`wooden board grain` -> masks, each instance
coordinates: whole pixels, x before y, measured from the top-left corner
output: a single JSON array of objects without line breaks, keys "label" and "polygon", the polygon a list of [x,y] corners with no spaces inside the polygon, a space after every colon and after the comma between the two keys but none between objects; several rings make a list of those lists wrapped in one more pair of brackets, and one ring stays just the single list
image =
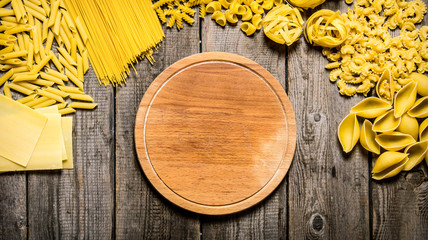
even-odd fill
[{"label": "wooden board grain", "polygon": [[[356,96],[351,98],[340,96],[337,87],[329,81],[329,71],[323,68],[329,62],[321,55],[321,48],[310,47],[301,36],[301,39],[289,48],[288,57],[289,95],[296,113],[298,144],[294,161],[289,173],[289,239],[311,238],[338,239],[353,239],[357,238],[366,239],[370,238],[369,193],[368,182],[370,177],[368,173],[367,154],[359,146],[349,154],[343,154],[337,136],[337,127],[341,120],[348,114],[351,107],[362,99],[362,96]],[[324,8],[345,11],[347,7],[344,1],[328,1],[316,9]],[[304,19],[308,18],[315,10],[304,11]]]},{"label": "wooden board grain", "polygon": [[153,188],[145,177],[139,165],[134,144],[134,134],[135,118],[140,101],[152,81],[168,66],[182,58],[197,53],[199,49],[199,30],[197,26],[198,20],[193,27],[186,26],[181,31],[164,27],[165,33],[168,37],[162,42],[161,46],[154,56],[156,63],[152,65],[145,61],[136,65],[137,73],[132,72],[128,78],[126,86],[116,89],[116,136],[116,211],[116,227],[115,231],[117,239],[199,239],[199,221],[198,216],[181,209],[172,204],[165,199]]},{"label": "wooden board grain", "polygon": [[155,79],[143,97],[137,115],[135,129],[135,142],[140,164],[149,180],[161,194],[174,203],[184,208],[198,213],[218,215],[236,212],[247,208],[259,202],[272,192],[283,179],[291,163],[295,147],[295,127],[294,114],[287,96],[281,86],[274,77],[257,63],[238,55],[222,52],[209,52],[193,55],[174,63]]},{"label": "wooden board grain", "polygon": [[[266,199],[256,206],[241,213],[225,216],[219,216],[215,217],[207,216],[202,216],[201,221],[201,230],[203,238],[212,239],[235,239],[239,238],[266,239],[270,239],[285,238],[287,234],[287,190],[286,181],[283,181],[278,188]],[[253,37],[248,37],[240,30],[239,25],[235,26],[229,24],[223,28],[207,17],[203,20],[201,28],[202,52],[216,51],[229,52],[241,55],[250,59],[256,62],[268,70],[280,83],[285,90],[287,90],[286,77],[286,54],[285,47],[271,42],[266,38],[262,32],[257,32]]]}]

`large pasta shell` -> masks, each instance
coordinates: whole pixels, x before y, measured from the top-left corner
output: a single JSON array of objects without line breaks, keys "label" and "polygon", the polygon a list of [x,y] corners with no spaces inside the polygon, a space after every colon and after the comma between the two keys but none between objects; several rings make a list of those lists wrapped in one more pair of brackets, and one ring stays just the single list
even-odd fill
[{"label": "large pasta shell", "polygon": [[357,117],[355,113],[351,113],[343,119],[339,126],[338,131],[338,137],[343,149],[343,151],[347,153],[351,151],[358,141],[360,133],[360,130],[358,121]]},{"label": "large pasta shell", "polygon": [[[382,74],[377,83],[376,88],[376,92],[379,98],[380,98],[391,103],[395,92],[395,86],[391,73],[389,69],[386,69]],[[386,92],[384,93],[381,92]]]},{"label": "large pasta shell", "polygon": [[419,95],[424,96],[428,96],[428,77],[425,75],[420,73],[414,72],[407,77],[417,82],[417,91]]},{"label": "large pasta shell", "polygon": [[423,141],[425,142],[418,142],[413,144],[409,146],[405,149],[404,153],[408,154],[409,159],[405,165],[403,169],[404,171],[408,171],[410,170],[417,165],[426,157],[428,149],[428,141]]},{"label": "large pasta shell", "polygon": [[412,107],[408,112],[409,115],[413,117],[421,118],[425,118],[428,117],[428,97],[423,97],[419,99],[418,99]]},{"label": "large pasta shell", "polygon": [[378,144],[383,148],[390,151],[397,151],[402,149],[416,142],[414,138],[408,134],[406,134],[398,132],[394,132],[390,133],[386,133],[378,135],[375,139]]},{"label": "large pasta shell", "polygon": [[406,113],[401,117],[401,121],[400,124],[396,130],[399,132],[411,135],[416,141],[418,138],[419,128],[419,124],[416,118],[410,116],[408,115],[410,114]]},{"label": "large pasta shell", "polygon": [[419,140],[422,141],[428,141],[428,118],[426,119],[420,124],[419,131]]},{"label": "large pasta shell", "polygon": [[404,153],[399,152],[395,152],[387,151],[380,155],[375,164],[375,165],[372,170],[372,178],[379,180],[395,176],[396,175],[403,169],[405,165],[408,160],[408,155]]},{"label": "large pasta shell", "polygon": [[379,144],[375,141],[375,139],[377,135],[372,129],[372,124],[369,120],[365,120],[361,129],[360,138],[360,142],[363,147],[367,150],[374,153],[379,154],[380,152],[380,148]]},{"label": "large pasta shell", "polygon": [[387,111],[392,107],[390,103],[389,102],[376,97],[370,97],[363,100],[359,103],[358,104],[351,108],[351,113],[355,113],[358,117],[359,116],[366,118],[375,118],[381,115]]},{"label": "large pasta shell", "polygon": [[401,118],[395,118],[394,115],[394,110],[391,110],[376,118],[373,125],[373,131],[378,132],[391,132],[395,130],[400,124],[401,120]]},{"label": "large pasta shell", "polygon": [[399,90],[395,96],[394,103],[394,116],[397,118],[401,117],[404,113],[408,111],[414,104],[416,99],[417,93],[417,83],[413,81],[412,81]]}]

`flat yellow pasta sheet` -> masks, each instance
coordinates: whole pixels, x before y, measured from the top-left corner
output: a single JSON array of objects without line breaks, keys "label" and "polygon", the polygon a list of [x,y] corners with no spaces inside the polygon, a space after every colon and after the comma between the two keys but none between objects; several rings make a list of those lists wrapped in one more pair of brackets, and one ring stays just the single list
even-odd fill
[{"label": "flat yellow pasta sheet", "polygon": [[48,113],[44,115],[48,118],[46,125],[41,134],[37,142],[36,146],[26,167],[23,167],[15,163],[4,158],[0,158],[0,171],[4,172],[9,171],[39,170],[52,169],[62,169],[61,148],[61,143],[63,140],[60,134],[62,132],[61,127],[61,115],[57,113]]},{"label": "flat yellow pasta sheet", "polygon": [[64,138],[65,145],[67,157],[67,160],[63,161],[63,169],[72,169],[73,167],[73,155],[72,136],[72,117],[62,117],[61,120],[62,133]]},{"label": "flat yellow pasta sheet", "polygon": [[20,103],[14,101],[0,94],[0,131],[2,136],[0,138],[0,156],[22,166],[27,166],[27,165],[39,139],[47,121],[47,118],[41,114]]}]

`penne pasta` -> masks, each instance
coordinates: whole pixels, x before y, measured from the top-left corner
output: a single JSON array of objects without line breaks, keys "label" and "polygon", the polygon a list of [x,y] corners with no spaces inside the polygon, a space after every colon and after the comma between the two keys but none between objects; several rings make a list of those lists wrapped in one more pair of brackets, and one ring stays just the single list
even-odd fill
[{"label": "penne pasta", "polygon": [[50,17],[48,22],[48,26],[51,27],[55,24],[56,17],[57,15],[60,2],[60,0],[55,0],[57,1],[52,0],[51,2],[50,11]]},{"label": "penne pasta", "polygon": [[25,50],[19,50],[21,51],[17,51],[3,54],[0,55],[0,60],[4,60],[9,59],[23,57],[25,56],[29,53]]},{"label": "penne pasta", "polygon": [[45,91],[50,92],[59,96],[63,98],[68,97],[70,94],[55,88],[50,87],[46,87],[48,88],[44,89]]},{"label": "penne pasta", "polygon": [[16,84],[23,87],[33,91],[35,91],[35,90],[40,88],[40,87],[31,83],[27,82],[17,82]]},{"label": "penne pasta", "polygon": [[47,107],[52,105],[56,103],[56,101],[52,99],[49,99],[33,106],[32,108],[35,109]]},{"label": "penne pasta", "polygon": [[0,76],[0,87],[7,81],[11,78],[14,73],[14,69],[10,69],[9,71],[5,73],[1,78]]},{"label": "penne pasta", "polygon": [[87,109],[93,109],[98,105],[95,103],[79,102],[71,102],[68,106],[72,108]]},{"label": "penne pasta", "polygon": [[93,99],[93,98],[86,94],[70,93],[69,96],[71,99],[75,100],[91,102],[95,101]]},{"label": "penne pasta", "polygon": [[51,60],[53,56],[51,54],[46,57],[47,58],[42,59],[40,63],[33,67],[33,69],[29,72],[34,73],[39,73],[42,68]]},{"label": "penne pasta", "polygon": [[49,99],[50,98],[44,97],[41,97],[37,98],[33,100],[29,101],[25,103],[24,104],[29,107],[32,107],[45,101]]},{"label": "penne pasta", "polygon": [[12,81],[15,83],[17,82],[28,81],[32,81],[36,80],[39,76],[39,74],[29,74],[25,73],[27,74],[21,74],[15,77],[16,78]]},{"label": "penne pasta", "polygon": [[65,108],[67,105],[67,103],[66,102],[62,103],[58,103],[54,105],[57,106],[58,110]]},{"label": "penne pasta", "polygon": [[21,93],[25,95],[30,95],[34,93],[34,91],[33,91],[21,86],[14,83],[10,83],[9,85],[8,83],[8,87],[11,89]]},{"label": "penne pasta", "polygon": [[[77,76],[77,69],[71,65],[70,64],[61,54],[59,57],[59,62],[69,71],[75,76]],[[67,73],[66,75],[68,76]]]},{"label": "penne pasta", "polygon": [[83,94],[83,90],[82,92],[78,87],[62,86],[58,86],[59,89],[63,91],[68,93],[72,93]]},{"label": "penne pasta", "polygon": [[34,93],[34,94],[29,95],[25,97],[21,98],[15,101],[22,103],[23,104],[24,104],[33,100],[36,98],[37,94]]},{"label": "penne pasta", "polygon": [[82,82],[72,73],[67,69],[66,70],[66,74],[67,76],[70,80],[72,82],[81,90],[83,91],[83,82]]},{"label": "penne pasta", "polygon": [[12,95],[9,87],[9,84],[5,84],[3,87],[3,91],[5,96],[11,99],[12,99]]},{"label": "penne pasta", "polygon": [[77,111],[73,108],[69,107],[61,109],[60,108],[59,113],[62,115],[70,114],[75,112]]},{"label": "penne pasta", "polygon": [[46,98],[54,99],[56,101],[61,102],[65,102],[65,100],[60,96],[56,94],[46,91],[47,90],[38,89],[36,92],[38,95],[48,97]]},{"label": "penne pasta", "polygon": [[64,86],[64,84],[63,80],[49,74],[42,72],[40,72],[40,74],[41,78],[51,81],[59,85]]}]

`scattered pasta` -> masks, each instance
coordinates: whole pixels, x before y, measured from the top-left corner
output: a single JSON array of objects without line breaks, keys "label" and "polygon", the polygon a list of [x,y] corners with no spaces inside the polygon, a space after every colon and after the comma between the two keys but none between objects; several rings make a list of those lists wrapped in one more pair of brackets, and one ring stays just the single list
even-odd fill
[{"label": "scattered pasta", "polygon": [[[0,88],[3,84],[4,95],[30,107],[35,109],[60,104],[61,108],[67,108],[68,102],[66,101],[70,94],[60,88],[74,89],[73,85],[78,86],[83,95],[83,75],[89,70],[89,62],[86,49],[88,38],[81,25],[77,19],[72,17],[61,0],[53,1],[49,4],[44,1],[29,1],[13,0],[11,4],[11,9],[2,8],[6,14],[1,14],[2,26],[0,41],[5,40],[0,53],[0,65],[9,67],[0,70],[7,71],[0,79]],[[54,39],[59,47],[52,48]],[[62,114],[68,114],[75,111],[69,111]],[[24,9],[20,8],[23,3]],[[12,95],[11,90],[16,93]],[[64,67],[66,72],[64,75]]]}]

